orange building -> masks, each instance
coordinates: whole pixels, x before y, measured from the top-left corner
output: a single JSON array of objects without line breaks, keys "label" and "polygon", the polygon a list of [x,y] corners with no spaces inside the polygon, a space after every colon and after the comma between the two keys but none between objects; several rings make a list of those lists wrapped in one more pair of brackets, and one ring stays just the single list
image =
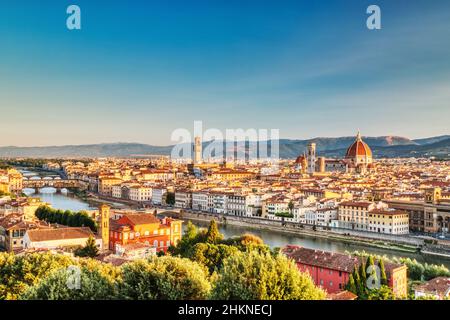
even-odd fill
[{"label": "orange building", "polygon": [[138,243],[145,244],[159,251],[167,251],[170,245],[175,246],[182,237],[182,220],[178,220],[170,218],[159,219],[153,214],[130,213],[122,215],[118,220],[110,219],[109,249],[116,253],[118,249],[130,244]]}]

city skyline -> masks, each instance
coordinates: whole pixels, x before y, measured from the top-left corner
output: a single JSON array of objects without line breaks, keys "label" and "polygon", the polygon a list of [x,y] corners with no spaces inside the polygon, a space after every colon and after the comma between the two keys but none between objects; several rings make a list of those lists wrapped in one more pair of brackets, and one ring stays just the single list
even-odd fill
[{"label": "city skyline", "polygon": [[169,137],[176,128],[192,129],[194,120],[202,120],[207,128],[251,128],[280,129],[280,138],[293,139],[351,136],[360,128],[364,136],[394,135],[416,139],[448,134],[450,71],[449,21],[450,5],[447,1],[414,1],[376,1],[382,11],[382,30],[370,31],[365,26],[368,1],[330,1],[325,4],[308,1],[285,2],[283,6],[273,2],[199,2],[187,4],[177,1],[169,3],[157,2],[127,6],[125,2],[117,2],[106,5],[84,1],[75,1],[82,11],[82,30],[68,31],[65,25],[67,4],[50,1],[40,4],[26,4],[21,1],[5,1],[0,11],[0,34],[2,41],[0,91],[0,107],[2,114],[0,134],[8,140],[0,140],[0,146],[39,146],[131,142],[162,146],[174,144]]}]

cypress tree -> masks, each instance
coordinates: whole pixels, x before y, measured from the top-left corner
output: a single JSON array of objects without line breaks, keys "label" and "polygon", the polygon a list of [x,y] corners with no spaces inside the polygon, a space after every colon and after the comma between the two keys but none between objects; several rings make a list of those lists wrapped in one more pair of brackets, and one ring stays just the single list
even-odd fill
[{"label": "cypress tree", "polygon": [[369,255],[371,256],[368,256],[366,263],[366,268],[370,266],[371,265],[375,265],[375,264],[373,256]]},{"label": "cypress tree", "polygon": [[359,296],[364,292],[364,288],[365,284],[362,282],[361,281],[359,273],[357,268],[355,268],[352,273],[352,278],[353,278],[356,290],[356,294]]},{"label": "cypress tree", "polygon": [[378,266],[380,269],[380,277],[381,285],[388,285],[388,281],[385,269],[384,263],[382,259],[379,259]]},{"label": "cypress tree", "polygon": [[215,220],[211,220],[210,223],[208,230],[206,234],[206,242],[209,243],[215,244],[221,241],[223,238],[222,233],[221,235],[216,224]]},{"label": "cypress tree", "polygon": [[349,277],[349,279],[347,283],[345,289],[357,295],[358,294],[355,283],[354,279],[352,274],[350,274]]},{"label": "cypress tree", "polygon": [[366,282],[368,288],[366,289],[372,288],[371,286],[375,285],[378,281],[377,272],[376,267],[373,256],[369,256],[367,259],[366,266],[366,270],[370,269],[369,270],[370,273],[367,273],[366,276],[369,281],[368,280],[369,283]]},{"label": "cypress tree", "polygon": [[366,270],[366,265],[363,260],[364,259],[361,259],[361,263],[359,267],[359,272],[361,280],[365,285],[367,279]]}]

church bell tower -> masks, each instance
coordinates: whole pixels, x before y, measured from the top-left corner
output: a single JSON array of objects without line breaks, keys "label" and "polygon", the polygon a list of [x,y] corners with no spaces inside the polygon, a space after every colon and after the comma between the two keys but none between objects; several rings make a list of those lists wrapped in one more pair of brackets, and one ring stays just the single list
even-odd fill
[{"label": "church bell tower", "polygon": [[110,207],[107,205],[103,204],[100,208],[100,214],[101,220],[100,218],[101,225],[100,229],[102,240],[102,249],[104,250],[108,250],[109,248],[109,232],[110,226],[109,228],[110,220]]}]

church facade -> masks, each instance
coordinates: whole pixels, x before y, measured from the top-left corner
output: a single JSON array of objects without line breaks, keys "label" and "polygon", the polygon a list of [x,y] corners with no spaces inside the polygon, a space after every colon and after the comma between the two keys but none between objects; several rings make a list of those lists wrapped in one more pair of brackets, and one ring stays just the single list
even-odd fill
[{"label": "church facade", "polygon": [[343,159],[327,159],[324,157],[316,157],[316,145],[314,142],[309,144],[305,153],[299,156],[295,161],[295,169],[305,174],[309,174],[329,172],[344,172],[364,174],[372,168],[373,162],[372,152],[370,147],[363,141],[359,131],[354,142],[349,146]]}]

